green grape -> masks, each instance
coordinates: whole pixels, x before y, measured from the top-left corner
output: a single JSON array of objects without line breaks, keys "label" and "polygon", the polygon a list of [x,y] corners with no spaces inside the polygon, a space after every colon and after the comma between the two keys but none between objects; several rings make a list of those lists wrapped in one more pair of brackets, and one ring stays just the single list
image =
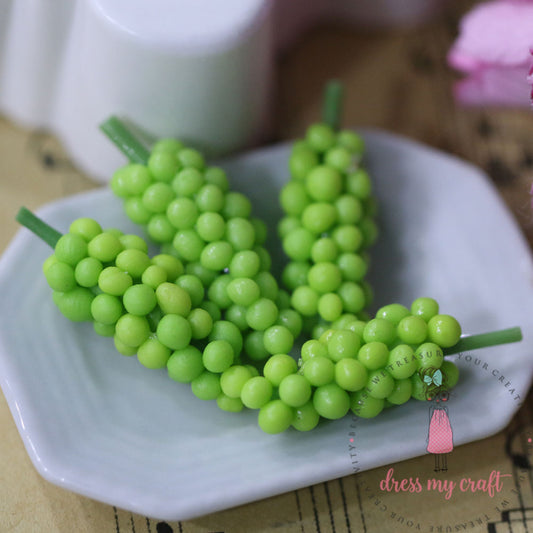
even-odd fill
[{"label": "green grape", "polygon": [[156,296],[154,290],[147,285],[142,284],[138,284],[130,287],[126,290],[123,296],[123,303],[127,312],[136,315],[143,316],[149,314],[155,307],[157,303]]},{"label": "green grape", "polygon": [[294,415],[293,409],[281,400],[277,399],[278,400],[272,400],[260,408],[258,416],[258,424],[263,431],[269,434],[275,434],[283,432],[291,425]]},{"label": "green grape", "polygon": [[305,181],[305,185],[307,192],[312,199],[321,202],[332,202],[339,196],[343,188],[342,177],[340,173],[336,169],[326,166],[320,165],[311,170],[308,174]]},{"label": "green grape", "polygon": [[147,209],[153,213],[164,213],[171,201],[175,199],[175,194],[170,185],[166,183],[158,182],[147,187],[142,196],[142,203]]},{"label": "green grape", "polygon": [[318,312],[321,318],[327,321],[331,322],[337,319],[341,316],[343,309],[343,303],[341,299],[337,294],[333,293],[328,293],[322,295],[319,300],[318,305]]},{"label": "green grape", "polygon": [[225,315],[225,319],[234,324],[238,327],[241,332],[248,330],[248,324],[246,320],[246,307],[236,304],[231,306],[226,310]]},{"label": "green grape", "polygon": [[306,188],[302,182],[290,181],[283,186],[280,193],[280,203],[284,212],[290,216],[299,216],[310,203],[310,199],[306,191]]},{"label": "green grape", "polygon": [[383,410],[385,403],[384,399],[375,398],[369,395],[367,391],[361,390],[353,393],[351,400],[351,409],[353,413],[361,418],[372,418],[378,415]]},{"label": "green grape", "polygon": [[329,419],[339,419],[346,415],[350,407],[350,398],[347,392],[340,387],[335,383],[329,383],[329,384],[318,386],[313,395],[313,405],[320,416]]},{"label": "green grape", "polygon": [[155,289],[161,284],[167,281],[167,274],[166,270],[162,267],[158,265],[149,265],[143,273],[141,279],[142,283],[147,285]]},{"label": "green grape", "polygon": [[378,318],[374,318],[367,323],[363,332],[363,337],[366,343],[375,341],[380,342],[390,346],[394,341],[396,337],[396,330],[393,324],[386,319]]},{"label": "green grape", "polygon": [[191,327],[187,319],[180,315],[174,314],[167,314],[162,317],[157,325],[156,331],[159,340],[168,347],[173,350],[177,350],[185,348],[190,342],[192,334]]},{"label": "green grape", "polygon": [[345,148],[341,146],[334,146],[327,151],[324,156],[324,160],[325,164],[341,172],[345,172],[352,164],[352,158],[350,152]]},{"label": "green grape", "polygon": [[342,282],[342,275],[340,269],[334,263],[322,262],[323,263],[318,263],[312,266],[308,274],[308,280],[310,287],[322,294],[334,291],[338,289]]},{"label": "green grape", "polygon": [[264,332],[263,343],[266,350],[271,354],[288,353],[291,351],[294,343],[294,337],[289,329],[282,325],[274,325],[267,328]]},{"label": "green grape", "polygon": [[82,287],[76,287],[66,292],[53,292],[53,298],[54,302],[62,314],[68,319],[75,322],[92,321],[91,306],[94,296],[94,295],[89,289]]},{"label": "green grape", "polygon": [[241,365],[235,365],[225,370],[224,370],[220,378],[220,382],[221,388],[224,394],[231,398],[240,398],[244,385],[252,378],[252,374],[249,369]]},{"label": "green grape", "polygon": [[320,163],[316,154],[312,149],[306,148],[302,148],[297,150],[293,150],[289,159],[289,170],[292,178],[296,180],[303,181],[307,175],[313,168]]},{"label": "green grape", "polygon": [[191,381],[191,390],[196,397],[203,400],[214,400],[221,394],[220,379],[219,375],[206,370]]},{"label": "green grape", "polygon": [[204,367],[210,372],[221,373],[228,369],[233,364],[234,356],[233,348],[230,343],[224,340],[214,340],[209,342],[204,349],[202,358]]},{"label": "green grape", "polygon": [[226,309],[232,305],[232,301],[227,292],[228,285],[231,283],[232,279],[229,275],[220,275],[212,282],[207,291],[208,299],[215,303],[220,309]]},{"label": "green grape", "polygon": [[157,303],[163,312],[167,314],[173,314],[180,315],[184,317],[190,313],[192,305],[191,299],[187,291],[173,283],[163,282],[157,288],[155,292]]},{"label": "green grape", "polygon": [[292,407],[301,407],[309,401],[312,393],[311,386],[304,376],[297,374],[291,374],[284,377],[279,385],[279,397],[284,403]]},{"label": "green grape", "polygon": [[351,195],[342,195],[336,200],[335,205],[338,220],[339,224],[356,224],[361,220],[363,213],[363,208],[360,200]]},{"label": "green grape", "polygon": [[88,254],[104,263],[113,261],[120,252],[122,251],[123,247],[118,237],[110,233],[105,232],[97,235],[90,240],[88,244]]},{"label": "green grape", "polygon": [[76,283],[75,272],[72,266],[63,262],[56,261],[47,268],[45,272],[45,276],[48,284],[52,290],[60,292],[66,292],[76,288]]},{"label": "green grape", "polygon": [[221,211],[224,205],[225,196],[221,189],[215,185],[211,184],[206,184],[201,187],[195,197],[195,201],[199,211],[204,212],[210,211],[215,212]]},{"label": "green grape", "polygon": [[175,229],[166,215],[162,213],[159,213],[152,216],[146,227],[146,230],[150,238],[157,243],[171,243],[175,235]]},{"label": "green grape", "polygon": [[68,233],[61,236],[57,242],[54,251],[54,253],[58,261],[68,264],[72,267],[76,267],[77,263],[86,257],[88,253],[88,246],[86,240],[80,235],[73,233]]},{"label": "green grape", "polygon": [[137,348],[147,340],[151,333],[149,324],[147,318],[129,314],[123,314],[116,323],[115,328],[115,335],[125,345]]},{"label": "green grape", "polygon": [[436,344],[431,342],[420,344],[415,351],[415,357],[418,362],[419,369],[432,367],[434,368],[438,368],[442,365],[443,359],[443,354],[442,350],[440,346]]},{"label": "green grape", "polygon": [[359,362],[358,360],[350,358],[344,358],[337,361],[335,365],[335,382],[344,390],[352,392],[360,390],[366,385],[368,378],[368,373],[364,365]]},{"label": "green grape", "polygon": [[372,190],[371,180],[370,179],[367,172],[361,168],[360,168],[348,174],[346,180],[346,191],[361,200],[365,200],[370,197]]},{"label": "green grape", "polygon": [[307,285],[307,279],[309,271],[311,267],[307,261],[290,261],[285,267],[282,273],[282,280],[285,286],[291,290],[293,290],[300,286]]},{"label": "green grape", "polygon": [[418,316],[406,316],[397,324],[397,334],[401,341],[406,344],[417,345],[424,342],[426,340],[428,332],[428,326],[424,320]]},{"label": "green grape", "polygon": [[[279,311],[277,320],[276,325],[284,326],[291,333],[293,338],[296,339],[300,334],[302,330],[303,324],[302,318],[300,314],[292,309],[284,308]],[[280,352],[284,352],[286,350],[279,350]],[[280,308],[279,304],[277,308]]]},{"label": "green grape", "polygon": [[314,406],[312,401],[310,401],[305,404],[301,406],[294,408],[294,417],[292,422],[292,426],[299,431],[309,431],[315,428],[319,424],[320,416]]},{"label": "green grape", "polygon": [[136,249],[125,249],[117,255],[115,265],[129,274],[134,278],[141,278],[145,270],[151,265],[151,261],[147,253]]},{"label": "green grape", "polygon": [[160,182],[170,182],[175,175],[179,168],[179,163],[173,153],[166,151],[157,150],[157,151],[151,153],[148,162],[148,168],[154,179]]},{"label": "green grape", "polygon": [[248,250],[252,248],[255,242],[255,232],[254,227],[250,221],[244,218],[239,217],[235,217],[228,220],[226,226],[226,238],[228,242],[234,250],[239,251]]},{"label": "green grape", "polygon": [[434,299],[426,297],[421,297],[414,300],[411,305],[411,313],[416,316],[420,316],[422,318],[427,322],[434,316],[438,314],[439,310],[439,305]]},{"label": "green grape", "polygon": [[337,220],[337,212],[334,206],[325,202],[317,202],[307,205],[303,211],[301,221],[304,228],[315,234],[319,235],[331,229]]},{"label": "green grape", "polygon": [[219,213],[209,212],[203,212],[198,218],[196,222],[196,230],[198,234],[204,241],[209,242],[218,241],[222,239],[226,230],[226,224],[223,217]]},{"label": "green grape", "polygon": [[199,349],[194,346],[190,345],[178,350],[174,351],[170,356],[166,364],[169,377],[176,381],[184,383],[189,383],[202,374],[204,368],[202,358],[202,354]]},{"label": "green grape", "polygon": [[342,301],[344,310],[350,313],[358,313],[363,310],[366,304],[368,305],[365,294],[365,292],[361,284],[349,281],[346,281],[341,284],[337,292]]},{"label": "green grape", "polygon": [[406,402],[410,399],[412,391],[412,384],[411,379],[407,378],[400,380],[396,381],[392,392],[388,395],[386,399],[387,401],[396,405],[400,405]]},{"label": "green grape", "polygon": [[343,253],[337,257],[336,263],[340,270],[343,278],[343,280],[355,282],[361,281],[367,273],[368,265],[361,255],[354,253]]},{"label": "green grape", "polygon": [[360,337],[350,330],[341,330],[337,331],[333,330],[328,342],[327,347],[328,354],[331,359],[336,362],[346,358],[351,358],[355,359],[358,355],[361,342]]},{"label": "green grape", "polygon": [[224,205],[222,209],[222,214],[227,220],[235,217],[247,218],[251,215],[252,208],[250,200],[240,192],[232,191],[225,195]]},{"label": "green grape", "polygon": [[235,278],[227,285],[227,294],[235,304],[247,307],[259,299],[260,295],[260,289],[258,284],[254,280],[247,278]]},{"label": "green grape", "polygon": [[334,146],[336,139],[335,133],[331,127],[324,123],[317,123],[308,127],[305,138],[310,148],[317,152],[325,152]]},{"label": "green grape", "polygon": [[113,337],[115,333],[115,328],[114,324],[103,324],[99,322],[93,322],[93,328],[96,334],[106,337]]},{"label": "green grape", "polygon": [[210,315],[213,321],[214,322],[219,321],[221,318],[221,314],[222,316],[220,309],[215,303],[208,300],[204,300],[200,305],[200,309],[201,308],[207,311]]},{"label": "green grape", "polygon": [[173,240],[173,246],[178,253],[179,257],[187,261],[198,261],[204,249],[205,243],[200,237],[194,229],[186,229],[177,232]]},{"label": "green grape", "polygon": [[98,287],[104,292],[116,296],[122,296],[128,288],[132,286],[133,282],[132,278],[129,274],[114,266],[109,266],[102,270],[98,278]]},{"label": "green grape", "polygon": [[178,197],[193,197],[205,183],[204,177],[198,169],[192,168],[185,168],[176,174],[172,181],[172,188]]},{"label": "green grape", "polygon": [[351,154],[361,155],[364,151],[365,146],[362,137],[356,133],[352,131],[348,130],[341,130],[337,135],[337,141],[339,145],[344,147],[349,150]]},{"label": "green grape", "polygon": [[203,267],[215,271],[220,271],[228,267],[232,258],[234,251],[232,246],[229,242],[223,241],[217,241],[206,244],[200,255],[200,262]]},{"label": "green grape", "polygon": [[223,393],[221,393],[216,399],[217,404],[220,409],[229,412],[240,412],[243,408],[243,404],[240,398],[232,398],[228,396]]},{"label": "green grape", "polygon": [[261,331],[266,329],[270,326],[274,324],[278,316],[278,309],[273,301],[265,298],[260,298],[249,306],[246,315],[246,319],[249,325],[252,329]]},{"label": "green grape", "polygon": [[138,197],[132,197],[126,199],[124,203],[124,209],[126,214],[134,223],[142,225],[148,224],[153,214],[150,210],[146,208],[142,201],[142,198]]},{"label": "green grape", "polygon": [[303,261],[309,259],[311,255],[311,249],[316,239],[314,234],[304,227],[295,229],[286,235],[282,242],[282,245],[285,252],[290,258],[296,261]]},{"label": "green grape", "polygon": [[319,356],[324,357],[328,357],[328,349],[326,345],[315,339],[309,339],[302,344],[301,351],[301,357],[303,362],[305,362],[312,358]]},{"label": "green grape", "polygon": [[118,297],[103,293],[95,296],[91,303],[91,314],[95,321],[107,325],[111,325],[116,323],[123,313],[123,306],[121,301]]},{"label": "green grape", "polygon": [[235,358],[239,356],[242,350],[243,344],[243,337],[238,327],[234,324],[226,320],[218,320],[213,323],[213,327],[209,336],[209,340],[226,340],[232,347]]},{"label": "green grape", "polygon": [[368,370],[376,370],[385,366],[389,359],[389,351],[387,345],[379,341],[371,341],[361,346],[356,357]]},{"label": "green grape", "polygon": [[205,290],[203,285],[201,281],[197,276],[190,274],[183,274],[176,279],[175,283],[189,294],[191,301],[192,307],[198,307],[202,302],[204,298],[205,294]]},{"label": "green grape", "polygon": [[246,336],[244,340],[244,349],[249,358],[255,361],[261,361],[269,358],[270,354],[264,346],[263,339],[264,334],[263,331],[250,331]]},{"label": "green grape", "polygon": [[148,368],[155,369],[166,367],[171,351],[168,347],[164,345],[155,337],[150,337],[138,348],[137,355],[139,362]]},{"label": "green grape", "polygon": [[394,388],[395,382],[394,378],[384,369],[379,369],[377,370],[373,370],[368,373],[368,379],[366,385],[366,389],[371,396],[382,400],[391,394]]},{"label": "green grape", "polygon": [[323,237],[316,240],[312,247],[311,252],[311,257],[312,261],[316,263],[327,262],[333,262],[337,260],[338,254],[338,249],[336,244],[331,238],[327,237]]},{"label": "green grape", "polygon": [[293,292],[291,298],[291,303],[294,308],[295,309],[304,316],[313,316],[317,313],[318,309],[319,295],[317,291],[308,286],[304,285],[296,288]]},{"label": "green grape", "polygon": [[461,326],[455,318],[449,315],[439,314],[434,316],[429,320],[427,328],[429,340],[444,348],[448,348],[454,346],[459,340],[461,336]]},{"label": "green grape", "polygon": [[363,235],[359,227],[353,225],[343,224],[335,227],[331,236],[336,243],[340,251],[348,253],[354,253],[360,250],[363,243]]},{"label": "green grape", "polygon": [[114,339],[114,345],[117,351],[121,354],[125,356],[132,356],[136,354],[137,352],[137,347],[130,346],[121,341],[115,334]]},{"label": "green grape", "polygon": [[299,217],[295,216],[286,216],[281,218],[277,226],[277,233],[281,239],[285,238],[290,232],[298,228],[302,228],[302,223]]},{"label": "green grape", "polygon": [[263,371],[263,374],[270,382],[274,387],[278,387],[283,379],[288,375],[296,373],[297,369],[297,363],[293,358],[285,354],[276,354],[271,356],[265,364]]},{"label": "green grape", "polygon": [[193,228],[197,221],[199,213],[198,214],[198,209],[195,203],[192,199],[185,197],[179,197],[170,202],[167,208],[166,212],[168,219],[173,226],[179,230],[185,230]]},{"label": "green grape", "polygon": [[388,371],[395,379],[400,380],[411,377],[418,368],[418,362],[415,356],[413,348],[405,344],[400,344],[392,349],[389,354],[387,365],[386,367]]},{"label": "green grape", "polygon": [[335,365],[329,358],[317,355],[304,362],[303,366],[303,374],[310,384],[317,387],[331,383],[335,376]]},{"label": "green grape", "polygon": [[241,400],[245,406],[251,409],[259,409],[268,403],[272,397],[273,388],[271,383],[263,376],[254,376],[249,379],[242,385],[241,392]]},{"label": "green grape", "polygon": [[162,138],[157,141],[152,147],[152,152],[168,152],[175,155],[184,147],[181,142],[175,139],[171,138]]},{"label": "green grape", "polygon": [[256,251],[248,250],[243,250],[235,253],[230,262],[229,269],[230,275],[235,278],[252,278],[259,272],[260,266],[260,258]]},{"label": "green grape", "polygon": [[204,175],[206,182],[215,185],[224,192],[227,192],[229,188],[229,184],[228,179],[226,173],[223,169],[219,167],[212,166],[205,169]]},{"label": "green grape", "polygon": [[203,309],[199,308],[194,308],[190,313],[187,318],[189,322],[191,329],[191,337],[194,339],[202,339],[207,337],[211,333],[213,325],[213,320],[209,312]]},{"label": "green grape", "polygon": [[393,325],[398,326],[401,320],[409,316],[409,310],[401,304],[390,304],[379,308],[374,317],[378,318],[385,319],[392,323]]},{"label": "green grape", "polygon": [[440,369],[444,377],[445,384],[448,389],[454,388],[457,383],[459,378],[459,371],[457,367],[453,362],[444,360],[442,363]]},{"label": "green grape", "polygon": [[205,166],[205,162],[203,157],[201,153],[197,150],[190,148],[183,148],[178,152],[177,157],[182,166],[188,168],[195,168],[201,170],[203,170]]},{"label": "green grape", "polygon": [[96,220],[86,217],[82,217],[75,220],[70,224],[69,229],[69,233],[79,235],[84,238],[87,243],[103,231],[101,226]]},{"label": "green grape", "polygon": [[271,273],[266,271],[262,271],[257,274],[254,278],[254,280],[258,285],[260,289],[260,293],[262,297],[274,301],[277,299],[279,291],[276,279]]}]

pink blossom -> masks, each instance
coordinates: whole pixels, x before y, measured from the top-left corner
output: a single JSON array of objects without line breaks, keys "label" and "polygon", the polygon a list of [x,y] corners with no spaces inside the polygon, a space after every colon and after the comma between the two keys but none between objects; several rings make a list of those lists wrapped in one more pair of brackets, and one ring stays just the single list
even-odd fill
[{"label": "pink blossom", "polygon": [[460,34],[448,54],[448,61],[451,66],[464,73],[465,77],[454,85],[454,94],[457,101],[467,105],[487,105],[520,106],[529,105],[530,91],[529,83],[533,83],[532,59],[530,51],[533,44],[533,0],[497,0],[479,4],[463,17],[460,24]]}]

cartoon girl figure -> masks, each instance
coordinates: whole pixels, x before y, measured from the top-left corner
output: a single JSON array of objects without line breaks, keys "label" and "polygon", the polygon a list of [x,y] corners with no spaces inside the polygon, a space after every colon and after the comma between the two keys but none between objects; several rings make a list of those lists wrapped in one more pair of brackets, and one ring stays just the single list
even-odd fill
[{"label": "cartoon girl figure", "polygon": [[434,472],[446,472],[448,468],[447,465],[447,454],[453,450],[453,434],[448,415],[448,410],[446,404],[449,399],[449,393],[447,389],[447,380],[445,375],[441,370],[430,367],[421,371],[421,377],[425,386],[427,400],[431,402],[429,413],[429,426],[427,442],[427,452],[434,454],[435,462]]}]

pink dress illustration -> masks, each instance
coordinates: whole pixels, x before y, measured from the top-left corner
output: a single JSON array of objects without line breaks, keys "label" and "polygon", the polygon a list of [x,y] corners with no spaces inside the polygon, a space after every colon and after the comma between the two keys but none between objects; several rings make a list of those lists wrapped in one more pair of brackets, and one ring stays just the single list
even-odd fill
[{"label": "pink dress illustration", "polygon": [[434,409],[430,420],[428,438],[427,452],[434,454],[443,454],[450,453],[453,449],[453,435],[452,430],[448,416],[446,407],[438,404]]}]

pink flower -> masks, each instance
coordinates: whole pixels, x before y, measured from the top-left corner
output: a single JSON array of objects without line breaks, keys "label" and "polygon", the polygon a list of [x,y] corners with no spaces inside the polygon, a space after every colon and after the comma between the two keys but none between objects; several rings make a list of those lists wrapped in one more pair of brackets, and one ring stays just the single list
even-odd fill
[{"label": "pink flower", "polygon": [[448,54],[448,61],[451,66],[464,73],[466,77],[454,84],[454,94],[457,101],[467,105],[488,105],[519,106],[528,105],[530,100],[530,88],[528,83],[533,83],[532,59],[530,51],[533,44],[533,0],[497,0],[479,4],[464,17],[460,24],[460,34]]}]

